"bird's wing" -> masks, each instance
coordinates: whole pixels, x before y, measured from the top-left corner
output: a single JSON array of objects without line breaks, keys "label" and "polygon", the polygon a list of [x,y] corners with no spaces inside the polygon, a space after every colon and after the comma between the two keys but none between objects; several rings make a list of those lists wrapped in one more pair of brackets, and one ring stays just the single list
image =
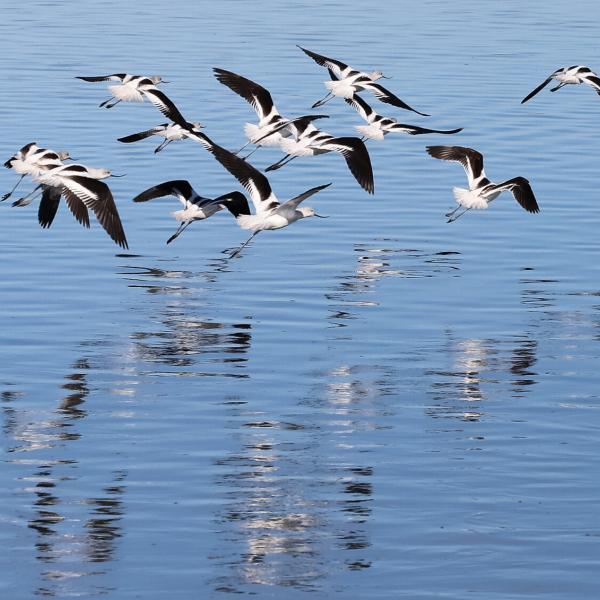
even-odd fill
[{"label": "bird's wing", "polygon": [[[252,105],[261,120],[273,113],[274,105],[270,92],[255,82],[230,71],[218,68],[213,68],[213,71],[218,81],[229,88]],[[276,110],[274,114],[278,114]]]},{"label": "bird's wing", "polygon": [[354,108],[365,121],[369,122],[369,118],[374,112],[372,108],[360,97],[355,94],[350,98],[345,99],[345,102]]},{"label": "bird's wing", "polygon": [[175,123],[186,129],[190,128],[191,126],[182,115],[180,111],[164,92],[154,87],[141,90],[141,91],[149,100],[153,105],[157,107],[162,114]]},{"label": "bird's wing", "polygon": [[545,87],[551,82],[553,77],[551,75],[524,98],[521,102],[521,104],[525,103],[526,102],[536,95]]},{"label": "bird's wing", "polygon": [[483,156],[475,150],[470,148],[457,146],[429,146],[425,149],[432,157],[443,160],[459,162],[465,170],[469,183],[470,188],[473,189],[474,185],[474,181],[484,174],[483,161]]},{"label": "bird's wing", "polygon": [[595,73],[591,72],[582,76],[583,81],[592,87],[596,92],[596,93],[600,94],[600,78]]},{"label": "bird's wing", "polygon": [[321,147],[340,153],[346,161],[348,167],[356,180],[364,190],[371,194],[374,194],[374,183],[372,167],[368,151],[363,141],[355,137],[340,137],[333,138],[323,143]]},{"label": "bird's wing", "polygon": [[332,73],[335,77],[337,79],[341,78],[342,72],[349,66],[340,61],[323,56],[299,46],[298,46],[302,51],[310,57],[318,64],[330,70],[330,76]]},{"label": "bird's wing", "polygon": [[147,189],[133,198],[133,202],[143,202],[167,196],[175,196],[180,199],[183,205],[188,207],[190,198],[196,195],[190,183],[186,180],[173,180],[161,183]]},{"label": "bird's wing", "polygon": [[360,82],[362,87],[370,91],[381,101],[416,113],[423,116],[430,116],[427,114],[419,111],[411,107],[383,86],[377,83],[370,81],[366,82]]},{"label": "bird's wing", "polygon": [[250,195],[257,214],[265,212],[279,205],[267,178],[249,163],[245,160],[237,156],[213,142],[209,137],[198,131],[194,136],[240,183],[248,192]]},{"label": "bird's wing", "polygon": [[401,131],[410,135],[435,134],[448,134],[446,135],[455,134],[461,132],[464,128],[460,128],[449,130],[438,130],[425,128],[413,125],[409,125],[400,123],[395,123],[391,126],[391,130]]},{"label": "bird's wing", "polygon": [[78,76],[75,78],[89,82],[115,81],[123,81],[127,74],[114,74],[103,76]]},{"label": "bird's wing", "polygon": [[93,211],[101,225],[112,239],[120,246],[127,249],[128,245],[122,225],[120,217],[110,189],[104,182],[84,176],[76,175],[62,178],[64,187],[68,189],[84,203],[87,207]]},{"label": "bird's wing", "polygon": [[130,143],[138,141],[149,137],[167,129],[167,125],[165,124],[143,131],[126,136],[117,139],[117,141],[124,143]]},{"label": "bird's wing", "polygon": [[496,189],[500,191],[511,191],[514,197],[523,209],[531,213],[538,213],[540,210],[534,194],[529,182],[525,177],[517,177],[496,185]]},{"label": "bird's wing", "polygon": [[308,198],[331,185],[331,183],[330,183],[312,188],[293,198],[280,205],[280,209],[291,209],[295,210],[299,205],[302,202]]},{"label": "bird's wing", "polygon": [[57,212],[60,203],[61,193],[61,188],[47,185],[42,185],[43,190],[38,212],[38,221],[42,228],[49,228],[53,221]]},{"label": "bird's wing", "polygon": [[213,202],[221,204],[236,218],[241,215],[250,215],[250,210],[246,196],[238,191],[234,191],[215,198]]},{"label": "bird's wing", "polygon": [[86,228],[90,228],[89,213],[85,203],[81,200],[72,192],[67,188],[63,186],[62,190],[65,201],[69,209],[77,221]]}]

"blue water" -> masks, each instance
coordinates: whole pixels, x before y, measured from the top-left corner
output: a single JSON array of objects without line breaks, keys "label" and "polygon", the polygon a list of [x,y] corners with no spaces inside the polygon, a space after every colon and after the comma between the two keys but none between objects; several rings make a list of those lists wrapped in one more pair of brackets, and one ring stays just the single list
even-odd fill
[{"label": "blue water", "polygon": [[[578,63],[600,70],[597,35],[600,10],[595,2],[337,2],[146,2],[130,6],[114,1],[68,3],[4,1],[0,25],[2,162],[27,142],[70,151],[79,161],[128,175],[110,182],[131,247],[122,253],[96,224],[84,231],[63,206],[49,231],[38,226],[35,205],[20,209],[0,204],[0,391],[2,458],[0,477],[0,597],[18,600],[44,596],[124,599],[207,598],[243,593],[260,598],[557,599],[588,600],[600,594],[600,411],[600,296],[597,96],[588,86],[572,86],[552,95],[547,89],[523,106],[519,101],[556,68]],[[413,107],[433,115],[426,119],[367,98],[380,113],[433,128],[465,127],[458,136],[397,136],[369,144],[375,175],[376,196],[364,194],[337,155],[300,159],[269,176],[276,193],[284,200],[318,184],[334,183],[308,202],[329,220],[306,219],[283,231],[263,233],[234,261],[221,252],[246,239],[225,213],[193,225],[172,245],[174,198],[133,205],[132,196],[163,180],[183,178],[208,197],[239,188],[234,180],[200,145],[181,141],[154,155],[155,139],[124,146],[115,139],[165,121],[152,105],[121,104],[108,112],[96,106],[107,97],[105,85],[84,83],[74,76],[126,72],[161,75],[171,81],[164,89],[190,120],[202,120],[211,138],[232,150],[244,144],[243,124],[256,118],[248,104],[212,78],[213,65],[239,72],[270,89],[282,114],[303,115],[324,92],[325,73],[294,44],[394,77],[385,84]],[[461,166],[430,159],[423,147],[437,142],[472,146],[485,154],[487,175],[498,182],[521,174],[530,180],[542,210],[528,215],[506,194],[485,211],[447,225],[443,215],[453,204],[451,187],[466,185]],[[339,100],[327,104],[325,130],[347,136],[361,118]],[[277,149],[261,149],[251,159],[262,169],[282,157]],[[2,168],[1,191],[10,189],[16,176]]]}]

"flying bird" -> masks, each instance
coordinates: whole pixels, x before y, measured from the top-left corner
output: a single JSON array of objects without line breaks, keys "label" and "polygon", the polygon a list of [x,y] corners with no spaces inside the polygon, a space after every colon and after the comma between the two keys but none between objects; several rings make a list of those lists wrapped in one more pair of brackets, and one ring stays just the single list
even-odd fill
[{"label": "flying bird", "polygon": [[543,82],[525,97],[521,102],[522,104],[526,102],[536,95],[553,80],[560,82],[556,87],[550,89],[552,93],[567,85],[573,85],[585,83],[592,87],[596,93],[600,94],[600,77],[587,67],[575,65],[575,66],[560,68],[553,73]]},{"label": "flying bird", "polygon": [[166,241],[167,245],[175,239],[193,222],[206,219],[226,207],[237,219],[241,215],[249,215],[250,211],[246,197],[240,191],[234,191],[214,199],[201,196],[196,192],[187,180],[174,180],[161,183],[147,189],[133,198],[133,202],[144,202],[154,199],[169,196],[175,196],[182,204],[184,209],[170,213],[181,224],[174,234]]},{"label": "flying bird", "polygon": [[93,211],[101,225],[112,239],[121,247],[128,248],[127,242],[118,211],[111,192],[108,186],[99,180],[112,175],[108,169],[96,169],[77,164],[61,165],[46,171],[35,178],[40,183],[35,190],[26,196],[14,202],[12,206],[25,206],[31,203],[38,194],[42,196],[38,218],[43,228],[50,227],[58,208],[61,196],[65,198],[67,205],[79,223],[89,228],[89,220],[88,209]]},{"label": "flying bird", "polygon": [[88,82],[117,81],[117,85],[108,86],[111,96],[99,105],[101,107],[112,108],[122,101],[131,102],[142,102],[147,99],[160,110],[162,114],[175,123],[185,128],[190,125],[183,117],[179,110],[171,100],[156,86],[162,83],[169,83],[158,76],[145,76],[126,74],[110,74],[112,75],[87,77],[79,76],[75,78]]},{"label": "flying bird", "polygon": [[402,124],[391,118],[382,116],[373,110],[366,101],[356,94],[349,98],[345,99],[345,102],[354,108],[367,123],[367,125],[363,125],[355,126],[355,129],[367,139],[383,140],[385,135],[389,133],[402,133],[410,135],[435,134],[443,134],[447,135],[454,134],[461,132],[462,128],[447,130],[438,130],[425,128],[413,125]]},{"label": "flying bird", "polygon": [[372,167],[368,151],[363,141],[356,137],[335,137],[330,134],[318,129],[308,120],[298,119],[292,126],[296,138],[281,138],[280,147],[286,154],[283,158],[266,169],[268,171],[279,169],[299,156],[311,156],[334,152],[341,154],[344,158],[349,169],[358,183],[369,193],[374,194],[374,184]]},{"label": "flying bird", "polygon": [[34,178],[38,175],[49,169],[62,165],[64,161],[71,158],[68,152],[64,151],[56,151],[39,147],[34,141],[24,146],[20,149],[10,158],[4,164],[5,167],[12,170],[21,175],[12,189],[1,197],[0,202],[8,199],[15,191],[25,176],[28,175]]},{"label": "flying bird", "polygon": [[255,210],[255,214],[241,214],[236,217],[238,225],[242,228],[253,232],[250,238],[231,254],[230,258],[237,256],[241,251],[260,231],[281,229],[301,219],[311,217],[327,218],[316,213],[315,209],[310,207],[299,207],[300,203],[316,193],[326,188],[331,184],[322,185],[310,189],[284,203],[280,203],[274,193],[266,176],[261,173],[248,162],[225,149],[215,143],[203,133],[197,133],[197,137],[199,142],[237,179],[250,195]]},{"label": "flying bird", "polygon": [[391,92],[375,81],[385,77],[381,71],[363,72],[352,68],[340,61],[323,56],[299,46],[302,51],[314,60],[318,64],[328,69],[331,80],[324,83],[329,92],[324,98],[314,103],[312,109],[321,106],[335,97],[350,98],[357,92],[368,91],[374,94],[380,101],[414,112],[423,116],[430,116],[411,107]]},{"label": "flying bird", "polygon": [[133,143],[152,136],[157,136],[165,139],[155,148],[154,153],[158,153],[172,142],[188,138],[190,132],[196,132],[203,128],[202,124],[198,122],[192,122],[188,124],[191,128],[185,128],[175,123],[165,123],[148,130],[143,131],[119,138],[117,141],[124,143]]},{"label": "flying bird", "polygon": [[[469,189],[453,187],[454,196],[459,206],[451,212],[446,214],[449,222],[453,222],[469,210],[474,209],[486,209],[492,201],[505,191],[510,191],[522,208],[531,213],[539,213],[539,208],[535,196],[528,180],[523,177],[516,177],[498,184],[491,182],[486,176],[484,171],[482,154],[471,148],[456,146],[427,146],[427,151],[432,157],[443,160],[458,162],[463,166],[468,179]],[[462,207],[463,211],[458,212]]]},{"label": "flying bird", "polygon": [[[218,68],[212,68],[218,81],[229,88],[250,103],[258,115],[259,121],[258,125],[247,122],[244,129],[249,142],[236,151],[236,155],[250,144],[254,144],[258,146],[278,146],[281,139],[294,135],[291,125],[300,119],[315,119],[326,118],[325,115],[304,116],[289,120],[281,116],[274,104],[270,92],[255,82],[230,71]],[[246,158],[250,157],[249,153]]]}]

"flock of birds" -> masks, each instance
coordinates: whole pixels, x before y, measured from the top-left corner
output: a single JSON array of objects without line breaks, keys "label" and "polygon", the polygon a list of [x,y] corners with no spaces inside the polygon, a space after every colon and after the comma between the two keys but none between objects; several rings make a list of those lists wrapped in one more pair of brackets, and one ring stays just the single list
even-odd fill
[{"label": "flock of birds", "polygon": [[[306,49],[299,47],[303,52],[328,71],[330,80],[325,82],[328,93],[311,107],[316,108],[339,96],[354,108],[367,124],[355,127],[362,137],[336,137],[315,127],[314,122],[328,117],[318,114],[285,118],[277,110],[268,90],[247,78],[220,68],[213,69],[216,79],[251,104],[258,116],[258,124],[247,123],[244,129],[249,142],[235,153],[218,145],[205,134],[201,123],[188,121],[158,86],[165,82],[161,77],[124,74],[77,78],[87,82],[116,82],[108,87],[111,96],[99,105],[110,109],[122,102],[142,102],[148,99],[168,119],[167,123],[118,139],[124,143],[132,143],[154,136],[163,139],[153,152],[158,153],[173,141],[191,139],[201,144],[247,190],[254,208],[252,213],[246,196],[237,190],[212,198],[202,197],[185,179],[160,183],[138,194],[132,201],[143,202],[172,195],[180,200],[184,208],[171,214],[181,224],[167,242],[172,242],[194,221],[203,220],[224,209],[231,213],[241,228],[252,232],[251,237],[229,255],[234,258],[260,231],[281,229],[303,218],[314,217],[326,218],[300,203],[332,184],[316,186],[285,202],[277,199],[266,176],[246,160],[261,146],[279,146],[285,156],[267,168],[266,172],[279,169],[298,157],[335,152],[342,156],[355,180],[367,193],[374,194],[373,171],[365,140],[381,140],[389,133],[454,135],[463,129],[439,130],[404,124],[376,112],[358,93],[369,92],[382,102],[427,117],[377,82],[386,76],[380,71],[364,72]],[[78,223],[90,228],[89,210],[93,212],[100,224],[117,245],[128,249],[127,240],[111,190],[103,179],[116,176],[107,169],[94,168],[71,162],[69,154],[39,147],[34,143],[28,143],[3,164],[20,175],[14,187],[0,199],[5,200],[12,196],[24,178],[29,175],[37,184],[31,192],[13,202],[13,206],[26,206],[39,197],[38,221],[43,228],[51,227],[62,197]],[[427,146],[427,152],[434,158],[461,163],[467,175],[468,189],[452,188],[458,207],[446,215],[451,223],[471,209],[483,209],[504,191],[510,191],[521,206],[532,214],[540,211],[529,181],[521,176],[496,184],[485,176],[482,155],[474,149],[458,146]],[[600,95],[600,78],[584,65],[558,69],[521,101],[526,103],[553,80],[560,82],[551,92],[572,84],[588,84]],[[243,158],[238,155],[251,144],[256,147]]]}]

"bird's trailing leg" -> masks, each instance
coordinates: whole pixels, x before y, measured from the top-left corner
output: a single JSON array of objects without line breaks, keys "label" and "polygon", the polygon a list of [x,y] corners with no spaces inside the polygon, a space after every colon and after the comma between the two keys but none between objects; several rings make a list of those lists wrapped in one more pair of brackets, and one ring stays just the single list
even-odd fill
[{"label": "bird's trailing leg", "polygon": [[105,104],[105,108],[109,109],[112,108],[122,101],[121,99],[117,99],[117,100],[113,102],[110,104]]},{"label": "bird's trailing leg", "polygon": [[112,95],[111,97],[99,104],[99,107],[103,107],[107,105],[110,102],[115,99]]},{"label": "bird's trailing leg", "polygon": [[260,231],[259,229],[259,231],[255,231],[250,238],[243,243],[239,248],[235,250],[230,254],[229,258],[234,258],[238,256],[241,252],[250,242]]},{"label": "bird's trailing leg", "polygon": [[30,192],[30,193],[23,197],[13,202],[12,207],[18,206],[20,207],[29,205],[37,196],[41,195],[42,191],[42,184],[40,184]]},{"label": "bird's trailing leg", "polygon": [[166,244],[169,244],[179,236],[193,221],[192,219],[181,224],[175,233],[167,240]]},{"label": "bird's trailing leg", "polygon": [[316,108],[321,106],[331,100],[334,96],[332,92],[328,92],[323,98],[315,102],[312,106],[312,108]]},{"label": "bird's trailing leg", "polygon": [[247,143],[243,145],[240,149],[235,152],[234,154],[237,155],[241,152],[249,145],[254,142],[250,141],[248,141]]},{"label": "bird's trailing leg", "polygon": [[276,170],[284,166],[290,162],[295,158],[298,156],[294,156],[286,155],[279,161],[268,167],[265,171],[271,171]]},{"label": "bird's trailing leg", "polygon": [[260,146],[256,146],[251,152],[244,157],[240,157],[244,160],[247,160]]},{"label": "bird's trailing leg", "polygon": [[448,223],[454,222],[455,221],[462,216],[471,209],[469,206],[468,208],[464,208],[463,210],[454,216],[450,217],[447,222]]},{"label": "bird's trailing leg", "polygon": [[555,92],[559,90],[561,88],[567,84],[563,82],[562,82],[557,86],[555,87],[550,89],[551,92]]},{"label": "bird's trailing leg", "polygon": [[0,201],[3,201],[9,198],[14,192],[25,176],[24,173],[18,180],[17,182],[11,190],[3,195]]},{"label": "bird's trailing leg", "polygon": [[169,140],[165,139],[164,141],[160,143],[158,147],[154,150],[154,153],[157,153],[164,149],[172,140]]},{"label": "bird's trailing leg", "polygon": [[444,215],[447,217],[452,217],[461,207],[461,205],[458,205],[458,206],[449,212]]}]

